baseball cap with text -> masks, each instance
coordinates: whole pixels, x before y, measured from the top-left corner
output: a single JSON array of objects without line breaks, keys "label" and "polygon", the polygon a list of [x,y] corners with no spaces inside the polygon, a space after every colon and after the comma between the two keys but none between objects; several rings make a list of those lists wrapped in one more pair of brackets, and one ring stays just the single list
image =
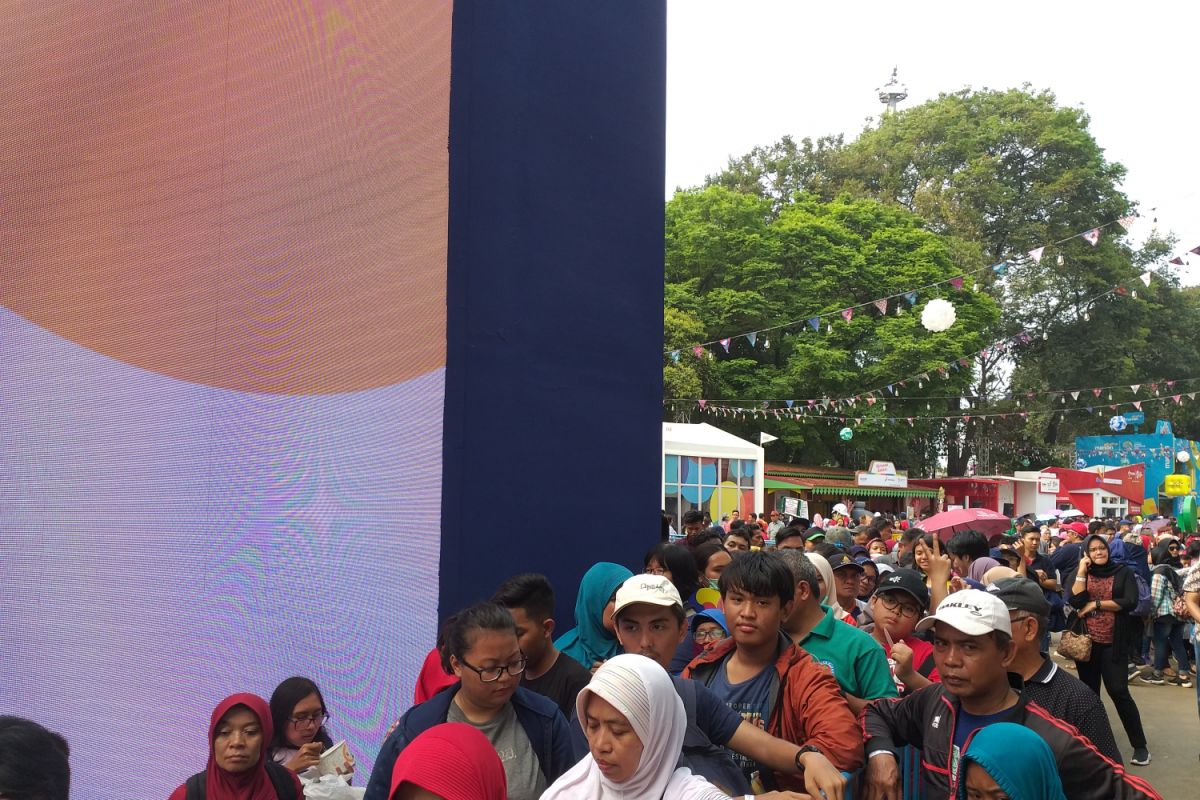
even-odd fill
[{"label": "baseball cap with text", "polygon": [[615,598],[614,615],[620,612],[622,608],[633,604],[644,603],[666,607],[674,605],[682,607],[681,597],[676,587],[665,576],[641,574],[628,579],[618,587]]},{"label": "baseball cap with text", "polygon": [[921,620],[916,626],[917,631],[929,630],[939,621],[969,636],[980,636],[997,630],[1011,636],[1011,622],[1007,606],[1001,599],[985,591],[973,589],[964,589],[948,596],[939,604],[936,613]]}]

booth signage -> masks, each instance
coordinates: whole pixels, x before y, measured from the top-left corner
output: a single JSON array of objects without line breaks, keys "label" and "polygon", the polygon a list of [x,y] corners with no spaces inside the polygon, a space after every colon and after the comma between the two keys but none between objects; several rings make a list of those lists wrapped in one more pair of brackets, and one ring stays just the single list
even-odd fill
[{"label": "booth signage", "polygon": [[867,471],[856,472],[856,484],[865,487],[898,488],[908,488],[907,474],[896,470],[893,462],[879,461],[871,461]]},{"label": "booth signage", "polygon": [[1139,412],[1129,412],[1122,415],[1127,423],[1130,425],[1140,425],[1145,423],[1145,416],[1144,412],[1137,411]]},{"label": "booth signage", "polygon": [[1040,493],[1057,494],[1061,489],[1059,477],[1039,477],[1038,484],[1038,489]]},{"label": "booth signage", "polygon": [[1191,490],[1191,477],[1185,474],[1173,474],[1166,476],[1163,484],[1164,494],[1168,496],[1175,497],[1187,495]]}]

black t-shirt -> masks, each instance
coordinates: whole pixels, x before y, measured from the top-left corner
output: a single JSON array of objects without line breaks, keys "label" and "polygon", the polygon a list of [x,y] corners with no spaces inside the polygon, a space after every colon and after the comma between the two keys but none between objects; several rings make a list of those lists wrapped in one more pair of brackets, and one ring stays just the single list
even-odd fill
[{"label": "black t-shirt", "polygon": [[547,697],[557,704],[567,719],[571,718],[577,695],[590,682],[591,673],[571,657],[559,653],[555,663],[542,675],[535,679],[523,678],[522,687]]}]

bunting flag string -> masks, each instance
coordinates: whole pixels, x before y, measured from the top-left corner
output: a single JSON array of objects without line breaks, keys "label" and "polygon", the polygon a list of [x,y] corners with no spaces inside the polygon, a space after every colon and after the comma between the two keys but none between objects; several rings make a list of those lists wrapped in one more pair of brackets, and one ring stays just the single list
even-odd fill
[{"label": "bunting flag string", "polygon": [[[834,311],[823,312],[815,316],[798,319],[748,332],[731,335],[728,339],[748,338],[750,334],[761,334],[790,329],[808,324],[815,332],[819,330],[822,319],[839,315],[849,322],[856,311],[874,306],[885,315],[888,301],[904,298],[910,306],[915,305],[919,293],[941,286],[950,285],[961,292],[965,279],[989,271],[999,275],[1005,274],[1012,262],[1005,260],[967,272],[912,289],[895,293]],[[1040,263],[1042,254],[1047,246],[1058,247],[1076,238],[1083,238],[1095,246],[1103,229],[1118,223],[1127,231],[1137,215],[1132,215],[1107,222],[1083,232],[1078,233],[1028,251],[1025,256],[1036,263]],[[724,343],[723,338],[696,344],[704,348]],[[671,355],[679,350],[665,350],[664,354]]]}]

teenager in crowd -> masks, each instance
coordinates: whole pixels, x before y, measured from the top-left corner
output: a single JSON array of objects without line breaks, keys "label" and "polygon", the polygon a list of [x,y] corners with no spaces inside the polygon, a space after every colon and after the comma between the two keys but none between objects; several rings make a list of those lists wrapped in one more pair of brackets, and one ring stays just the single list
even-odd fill
[{"label": "teenager in crowd", "polygon": [[[740,552],[747,552],[751,549],[752,530],[749,528],[736,528],[731,530],[725,538],[724,547],[732,554]],[[760,536],[764,535],[761,530],[758,532]]]},{"label": "teenager in crowd", "polygon": [[664,575],[674,584],[684,598],[691,597],[701,585],[700,572],[698,571],[691,549],[676,545],[659,545],[651,550],[644,559],[644,574]]},{"label": "teenager in crowd", "polygon": [[715,589],[721,574],[732,561],[732,555],[721,545],[714,542],[702,545],[693,551],[694,560],[701,579],[701,586],[707,586]]},{"label": "teenager in crowd", "polygon": [[576,627],[567,631],[553,643],[560,651],[573,658],[587,669],[593,670],[601,663],[619,652],[617,642],[612,624],[612,596],[618,586],[633,573],[626,568],[615,563],[601,562],[592,566],[583,576],[577,596],[574,612]]},{"label": "teenager in crowd", "polygon": [[1048,743],[1060,768],[1065,789],[1071,800],[1161,799],[1145,781],[1127,774],[1122,766],[1105,758],[1085,736],[1018,692],[1020,678],[1007,673],[1015,655],[1010,616],[1004,602],[985,591],[965,589],[945,599],[934,614],[918,623],[918,630],[933,630],[936,666],[943,680],[899,700],[879,700],[868,706],[862,723],[866,734],[867,767],[864,776],[867,800],[898,800],[902,798],[896,746],[906,743],[921,751],[923,781],[928,797],[953,797],[962,779],[960,758],[975,731],[1000,721],[1025,725]]},{"label": "teenager in crowd", "polygon": [[[692,616],[689,625],[696,655],[702,650],[712,648],[728,637],[729,631],[723,612],[718,609],[707,609]],[[620,631],[618,626],[618,635],[620,639]]]},{"label": "teenager in crowd", "polygon": [[[998,723],[979,730],[968,742],[961,768],[964,778],[960,785],[956,800],[1067,800],[1052,751],[1043,739],[1028,728],[1010,723]],[[1013,753],[1019,753],[1020,757],[1014,758]]]},{"label": "teenager in crowd", "polygon": [[[808,548],[807,541],[807,533],[796,527],[784,528],[777,536],[776,541],[776,550],[793,549],[797,549],[804,550]],[[823,538],[823,533],[819,534],[813,534],[815,538]]]},{"label": "teenager in crowd", "polygon": [[489,740],[503,761],[510,800],[534,800],[574,762],[566,721],[552,700],[518,686],[526,665],[512,616],[502,606],[483,602],[460,612],[446,632],[446,651],[459,683],[406,712],[381,747],[363,800],[386,800],[391,789],[393,768],[399,754],[424,731],[446,722],[462,722],[475,726]]},{"label": "teenager in crowd", "polygon": [[[832,675],[805,652],[791,643],[782,630],[782,623],[790,614],[796,582],[788,567],[773,553],[760,552],[743,555],[726,570],[720,578],[721,601],[732,635],[711,651],[702,654],[682,673],[708,686],[715,694],[752,724],[764,727],[769,733],[798,745],[814,748],[841,770],[852,771],[862,765],[861,732]],[[791,776],[773,772],[763,764],[735,755],[755,789],[757,779],[767,789],[772,783],[802,789],[804,785]]]},{"label": "teenager in crowd", "polygon": [[[280,683],[273,692],[269,703],[272,720],[273,734],[269,742],[269,758],[297,773],[301,773],[319,764],[321,753],[335,744],[324,727],[329,715],[320,690],[312,680],[297,675]],[[336,769],[339,774],[348,775],[354,772],[355,761],[347,750],[344,764]]]},{"label": "teenager in crowd", "polygon": [[0,797],[15,800],[69,800],[70,781],[69,748],[65,738],[32,721],[14,716],[0,716]]},{"label": "teenager in crowd", "polygon": [[820,602],[818,570],[801,551],[791,550],[777,553],[790,570],[795,581],[795,592],[791,612],[783,623],[784,632],[816,661],[828,668],[843,691],[852,712],[858,714],[871,699],[898,696],[883,649],[868,634],[849,625],[842,624],[833,616],[832,609]]},{"label": "teenager in crowd", "polygon": [[[652,798],[664,800],[725,800],[730,796],[678,763],[687,725],[684,707],[665,671],[650,659],[633,653],[615,656],[599,668],[577,701],[577,713],[589,743],[589,753],[542,795],[542,800],[619,800],[623,798]],[[767,797],[780,800],[802,797],[791,793],[773,793]]]},{"label": "teenager in crowd", "polygon": [[881,539],[873,539],[867,543],[868,554],[872,559],[877,561],[881,560],[885,560],[888,555],[889,551],[887,543]]},{"label": "teenager in crowd", "polygon": [[397,757],[392,775],[389,800],[507,800],[507,783],[503,765],[496,751],[486,737],[475,727],[462,723],[446,723],[430,728],[416,737]]},{"label": "teenager in crowd", "polygon": [[[733,760],[731,750],[782,772],[804,772],[804,784],[811,793],[825,792],[830,798],[840,797],[845,783],[839,771],[819,753],[801,751],[797,745],[774,737],[744,720],[699,682],[673,677],[672,681],[684,704],[688,726],[683,745],[683,760],[692,770],[732,795],[750,791],[750,784]],[[680,598],[671,585],[659,578],[635,575],[618,590],[616,618],[618,633],[623,649],[648,657],[665,667],[678,642],[687,638],[687,627]],[[577,752],[587,750],[581,727],[572,726]]]},{"label": "teenager in crowd", "polygon": [[302,796],[301,782],[295,773],[267,758],[268,745],[273,736],[272,716],[267,702],[252,693],[233,694],[220,703],[211,715],[208,738],[209,752],[206,770],[191,777],[171,794],[170,800],[187,800],[189,784],[207,800],[293,800]]},{"label": "teenager in crowd", "polygon": [[921,575],[913,569],[898,568],[883,578],[871,601],[874,622],[870,632],[875,641],[883,647],[897,689],[902,696],[939,681],[931,643],[913,635],[916,624],[925,616],[930,595]]},{"label": "teenager in crowd", "polygon": [[1147,765],[1151,759],[1139,711],[1128,687],[1127,657],[1131,649],[1131,611],[1137,606],[1138,590],[1134,573],[1128,568],[1115,562],[1110,554],[1108,544],[1101,535],[1091,535],[1084,542],[1083,553],[1070,602],[1083,619],[1092,642],[1091,657],[1086,661],[1076,661],[1077,675],[1098,697],[1102,681],[1116,709],[1134,751],[1131,761],[1136,765]]},{"label": "teenager in crowd", "polygon": [[590,678],[590,672],[574,659],[562,655],[554,645],[552,639],[555,623],[553,617],[555,602],[553,589],[545,575],[526,573],[509,578],[497,590],[491,601],[507,609],[516,625],[519,647],[526,660],[526,666],[521,678],[521,686],[555,701],[565,718],[569,716],[574,707],[575,698]]},{"label": "teenager in crowd", "polygon": [[1122,761],[1106,711],[1089,688],[1074,676],[1059,668],[1040,648],[1049,623],[1050,605],[1038,584],[1018,576],[989,585],[988,591],[1005,603],[1009,612],[1016,652],[1009,671],[1020,675],[1024,682],[1023,694],[1055,716],[1073,725],[1107,757],[1118,764]]},{"label": "teenager in crowd", "polygon": [[[1156,546],[1152,552],[1154,566],[1151,586],[1154,608],[1151,613],[1153,621],[1154,664],[1152,674],[1141,677],[1144,681],[1157,684],[1168,683],[1190,689],[1193,683],[1188,676],[1189,659],[1184,644],[1184,630],[1187,622],[1174,615],[1173,602],[1183,594],[1183,580],[1179,573],[1182,566],[1179,553],[1180,547],[1178,540],[1169,539]],[[1168,656],[1174,653],[1178,672],[1172,677],[1167,677],[1164,672],[1168,666]]]}]

